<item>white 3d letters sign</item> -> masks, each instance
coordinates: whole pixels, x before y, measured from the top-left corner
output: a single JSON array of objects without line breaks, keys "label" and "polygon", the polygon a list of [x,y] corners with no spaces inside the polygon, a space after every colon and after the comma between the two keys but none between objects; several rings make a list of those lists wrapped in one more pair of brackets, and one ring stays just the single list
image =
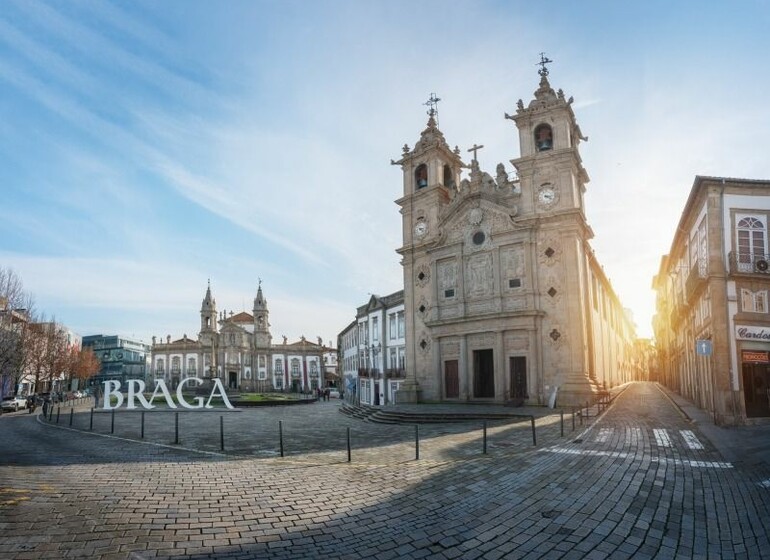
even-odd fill
[{"label": "white 3d letters sign", "polygon": [[[121,384],[119,380],[104,381],[104,390],[103,409],[108,410],[121,407],[126,399],[126,409],[136,409],[135,400],[145,409],[151,409],[155,408],[153,401],[162,395],[169,408],[177,408],[177,402],[181,407],[189,409],[209,409],[214,407],[210,404],[214,396],[219,396],[223,401],[226,407],[230,409],[234,408],[230,402],[220,379],[213,379],[214,384],[207,400],[202,397],[195,397],[192,404],[186,400],[182,391],[187,383],[192,383],[196,385],[202,385],[205,381],[196,377],[190,377],[182,380],[176,388],[176,404],[174,401],[163,379],[156,380],[155,388],[149,400],[145,398],[144,393],[146,386],[143,380],[127,380],[127,397],[120,392]],[[117,402],[113,407],[111,397],[115,397]]]}]

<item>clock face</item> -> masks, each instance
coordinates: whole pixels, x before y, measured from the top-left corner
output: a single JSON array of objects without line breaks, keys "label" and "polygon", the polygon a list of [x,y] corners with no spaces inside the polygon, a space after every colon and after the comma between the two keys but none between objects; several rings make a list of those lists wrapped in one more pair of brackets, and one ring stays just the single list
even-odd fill
[{"label": "clock face", "polygon": [[416,223],[414,230],[416,237],[420,237],[424,236],[427,232],[428,231],[428,227],[427,222],[421,220]]},{"label": "clock face", "polygon": [[556,198],[555,190],[551,187],[546,187],[541,189],[538,193],[538,201],[543,205],[549,205],[553,204]]}]

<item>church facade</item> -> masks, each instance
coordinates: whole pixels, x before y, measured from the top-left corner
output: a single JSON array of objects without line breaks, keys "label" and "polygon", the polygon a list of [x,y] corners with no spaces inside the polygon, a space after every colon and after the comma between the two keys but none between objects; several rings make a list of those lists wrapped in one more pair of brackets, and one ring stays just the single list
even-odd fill
[{"label": "church facade", "polygon": [[260,284],[253,305],[252,314],[241,312],[237,314],[218,311],[209,284],[202,302],[200,313],[200,329],[197,340],[184,336],[176,341],[167,336],[165,343],[153,337],[151,353],[152,372],[155,379],[163,379],[169,387],[176,387],[182,379],[189,377],[220,378],[228,390],[255,391],[280,391],[303,392],[326,386],[324,375],[328,365],[324,358],[336,353],[335,349],[324,346],[320,337],[316,344],[303,338],[290,344],[284,336],[282,344],[273,344],[270,329],[268,306]]},{"label": "church facade", "polygon": [[433,111],[413,150],[405,144],[400,160],[390,162],[403,170],[403,197],[397,200],[403,220],[403,246],[398,249],[403,264],[406,331],[406,378],[397,397],[398,402],[424,401],[570,405],[584,402],[598,392],[634,378],[634,328],[588,244],[594,234],[585,217],[584,192],[589,179],[578,150],[583,137],[572,109],[572,99],[551,88],[544,64],[539,86],[527,107],[520,99],[515,115],[505,115],[517,128],[521,154],[511,160],[513,174],[500,162],[493,176],[479,168],[474,144],[471,164],[463,162],[459,148],[451,149],[437,126]]}]

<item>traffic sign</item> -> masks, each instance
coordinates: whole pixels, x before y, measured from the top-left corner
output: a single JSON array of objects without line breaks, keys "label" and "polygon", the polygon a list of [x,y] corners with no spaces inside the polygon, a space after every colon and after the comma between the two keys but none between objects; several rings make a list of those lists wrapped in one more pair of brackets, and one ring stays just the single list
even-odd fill
[{"label": "traffic sign", "polygon": [[698,355],[709,356],[712,354],[712,342],[709,340],[696,340],[696,352]]}]

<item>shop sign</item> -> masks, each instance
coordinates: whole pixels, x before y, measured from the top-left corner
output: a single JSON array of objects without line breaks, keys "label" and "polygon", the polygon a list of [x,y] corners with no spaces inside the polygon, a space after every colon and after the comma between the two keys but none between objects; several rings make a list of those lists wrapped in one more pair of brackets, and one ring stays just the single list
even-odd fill
[{"label": "shop sign", "polygon": [[765,341],[770,342],[770,329],[763,327],[744,326],[736,325],[736,338],[740,340],[746,340]]},{"label": "shop sign", "polygon": [[748,351],[744,350],[742,353],[742,362],[747,363],[747,362],[754,363],[770,363],[769,353],[765,351]]},{"label": "shop sign", "polygon": [[[121,407],[125,400],[127,404],[126,409],[135,409],[135,399],[145,409],[151,409],[156,408],[152,401],[161,396],[165,401],[169,408],[178,408],[173,399],[163,379],[157,379],[155,389],[148,402],[144,395],[146,386],[143,380],[132,379],[127,381],[128,389],[126,398],[120,390],[121,382],[117,380],[104,381],[104,398],[103,409],[108,410]],[[184,408],[191,409],[209,409],[214,407],[210,404],[213,397],[217,396],[221,397],[226,407],[230,409],[234,408],[230,402],[220,379],[214,378],[211,393],[205,403],[203,397],[194,397],[195,405],[185,400],[183,390],[185,384],[191,382],[197,385],[202,385],[205,381],[196,377],[190,377],[182,380],[177,387],[176,394],[178,404]],[[113,407],[110,399],[114,396],[118,404]]]}]

